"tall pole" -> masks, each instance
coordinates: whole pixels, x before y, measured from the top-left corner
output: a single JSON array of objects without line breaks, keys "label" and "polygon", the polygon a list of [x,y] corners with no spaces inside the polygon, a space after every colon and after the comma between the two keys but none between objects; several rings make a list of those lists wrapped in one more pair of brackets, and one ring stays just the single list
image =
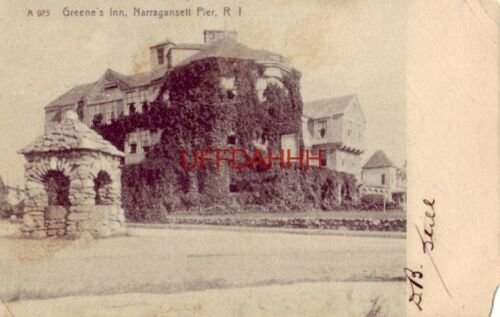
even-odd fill
[{"label": "tall pole", "polygon": [[387,193],[385,192],[383,196],[384,197],[383,202],[383,211],[385,214],[386,210],[386,197]]}]

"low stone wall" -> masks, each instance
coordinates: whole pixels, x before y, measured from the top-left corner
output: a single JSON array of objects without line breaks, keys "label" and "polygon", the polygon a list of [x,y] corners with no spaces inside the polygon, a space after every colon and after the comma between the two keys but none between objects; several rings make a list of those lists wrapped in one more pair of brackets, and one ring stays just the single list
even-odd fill
[{"label": "low stone wall", "polygon": [[312,229],[352,230],[361,231],[383,231],[406,232],[406,219],[368,219],[364,218],[350,219],[316,219],[302,218],[270,219],[266,218],[260,219],[216,218],[171,218],[166,220],[167,224],[211,225],[228,226],[266,227],[279,228]]}]

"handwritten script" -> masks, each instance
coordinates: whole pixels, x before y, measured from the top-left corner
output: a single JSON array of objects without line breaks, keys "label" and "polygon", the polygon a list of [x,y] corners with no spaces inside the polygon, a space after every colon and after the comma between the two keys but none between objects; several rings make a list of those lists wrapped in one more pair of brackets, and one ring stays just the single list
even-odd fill
[{"label": "handwritten script", "polygon": [[[436,214],[435,207],[435,199],[430,200],[424,199],[423,202],[426,207],[424,222],[423,227],[423,231],[417,226],[415,226],[421,242],[423,254],[427,254],[445,290],[450,297],[452,297],[432,256],[435,247],[434,242],[434,231]],[[422,311],[423,288],[424,290],[423,279],[424,275],[420,270],[413,270],[409,268],[405,268],[404,270],[406,277],[410,284],[411,290],[411,294],[409,298],[409,301],[414,303],[419,310]],[[420,269],[423,269],[422,265],[420,265]]]}]

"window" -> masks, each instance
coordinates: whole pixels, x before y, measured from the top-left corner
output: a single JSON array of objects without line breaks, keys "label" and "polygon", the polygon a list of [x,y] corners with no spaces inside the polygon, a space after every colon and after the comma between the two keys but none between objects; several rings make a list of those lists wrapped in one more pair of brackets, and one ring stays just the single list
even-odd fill
[{"label": "window", "polygon": [[316,136],[319,138],[324,138],[326,137],[327,125],[327,121],[317,121],[316,128]]},{"label": "window", "polygon": [[127,114],[133,114],[138,111],[137,110],[136,105],[140,105],[139,97],[139,93],[136,91],[131,91],[126,94],[126,103],[128,107],[129,113]]},{"label": "window", "polygon": [[69,206],[70,204],[68,196],[69,194],[70,181],[68,177],[63,174],[62,172],[53,170],[49,170],[43,179],[44,186],[47,193],[48,203],[49,206]]},{"label": "window", "polygon": [[116,102],[109,103],[102,105],[102,109],[104,113],[104,120],[106,123],[110,123],[111,121],[117,117],[117,114],[119,106],[119,102],[115,101]]},{"label": "window", "polygon": [[164,63],[164,48],[158,48],[157,51],[157,55],[158,63],[159,65],[163,65]]},{"label": "window", "polygon": [[135,103],[131,103],[127,106],[129,106],[129,114],[133,114],[137,112],[136,111]]},{"label": "window", "polygon": [[97,127],[106,122],[103,122],[104,118],[103,114],[99,113],[98,113],[94,115],[92,122],[92,126]]},{"label": "window", "polygon": [[381,184],[384,185],[385,185],[385,174],[382,174],[381,177]]},{"label": "window", "polygon": [[112,201],[112,198],[108,194],[111,182],[111,178],[110,178],[109,174],[103,171],[100,171],[94,180],[95,201],[95,205],[103,205]]},{"label": "window", "polygon": [[142,112],[145,113],[147,112],[149,108],[148,109],[148,104],[145,100],[142,104]]},{"label": "window", "polygon": [[323,138],[325,137],[326,133],[326,128],[321,128],[320,133],[320,137]]},{"label": "window", "polygon": [[148,101],[147,96],[148,96],[148,92],[146,88],[143,88],[139,90],[138,95],[138,102],[146,102]]},{"label": "window", "polygon": [[239,192],[239,188],[236,182],[233,178],[229,176],[228,178],[229,184],[229,191],[230,193],[234,193]]},{"label": "window", "polygon": [[132,153],[132,154],[137,152],[137,144],[133,143],[135,144],[130,144],[130,153]]},{"label": "window", "polygon": [[87,125],[89,125],[89,126],[93,124],[93,121],[98,114],[100,113],[99,107],[98,105],[94,105],[92,106],[88,106],[87,109],[88,113],[87,120],[88,120]]},{"label": "window", "polygon": [[320,162],[320,166],[322,167],[326,167],[327,165],[327,153],[324,151],[322,151],[321,159]]},{"label": "window", "polygon": [[230,193],[234,193],[238,192],[238,188],[236,184],[235,183],[231,183],[229,186],[229,191]]},{"label": "window", "polygon": [[149,145],[147,146],[143,146],[143,152],[147,153],[148,152],[150,151],[150,146]]},{"label": "window", "polygon": [[84,107],[85,105],[83,101],[79,101],[77,104],[77,111],[78,117],[80,121],[83,121],[84,115]]},{"label": "window", "polygon": [[104,84],[104,90],[111,90],[116,88],[119,86],[116,83],[112,82]]},{"label": "window", "polygon": [[232,134],[228,136],[227,139],[227,144],[230,145],[236,145],[236,136],[233,134]]}]

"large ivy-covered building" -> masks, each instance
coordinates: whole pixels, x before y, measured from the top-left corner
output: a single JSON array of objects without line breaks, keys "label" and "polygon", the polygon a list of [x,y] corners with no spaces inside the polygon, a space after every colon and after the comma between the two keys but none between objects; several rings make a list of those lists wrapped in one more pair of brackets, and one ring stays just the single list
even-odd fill
[{"label": "large ivy-covered building", "polygon": [[[46,129],[50,130],[54,123],[62,120],[66,110],[75,110],[82,122],[93,128],[124,153],[122,180],[124,210],[130,218],[144,220],[162,209],[173,210],[224,203],[243,205],[262,205],[299,210],[308,204],[318,208],[331,209],[346,197],[353,197],[355,182],[353,176],[359,167],[359,156],[364,150],[364,116],[356,96],[336,98],[310,104],[304,109],[300,89],[300,72],[290,66],[284,56],[265,50],[252,49],[238,42],[235,32],[217,31],[205,31],[203,44],[177,44],[168,40],[151,47],[151,70],[142,74],[125,75],[109,69],[96,82],[76,87],[46,106]],[[251,153],[259,150],[265,160],[274,157],[273,167],[260,163],[242,172],[229,168],[230,163],[215,163],[213,151],[204,168],[190,169],[182,164],[181,153],[185,153],[188,162],[193,162],[197,156],[196,150],[226,150],[237,149]],[[297,162],[284,168],[279,162],[283,152],[296,158],[303,154],[307,149],[317,161],[310,162],[313,168],[307,171],[297,169]]]}]

